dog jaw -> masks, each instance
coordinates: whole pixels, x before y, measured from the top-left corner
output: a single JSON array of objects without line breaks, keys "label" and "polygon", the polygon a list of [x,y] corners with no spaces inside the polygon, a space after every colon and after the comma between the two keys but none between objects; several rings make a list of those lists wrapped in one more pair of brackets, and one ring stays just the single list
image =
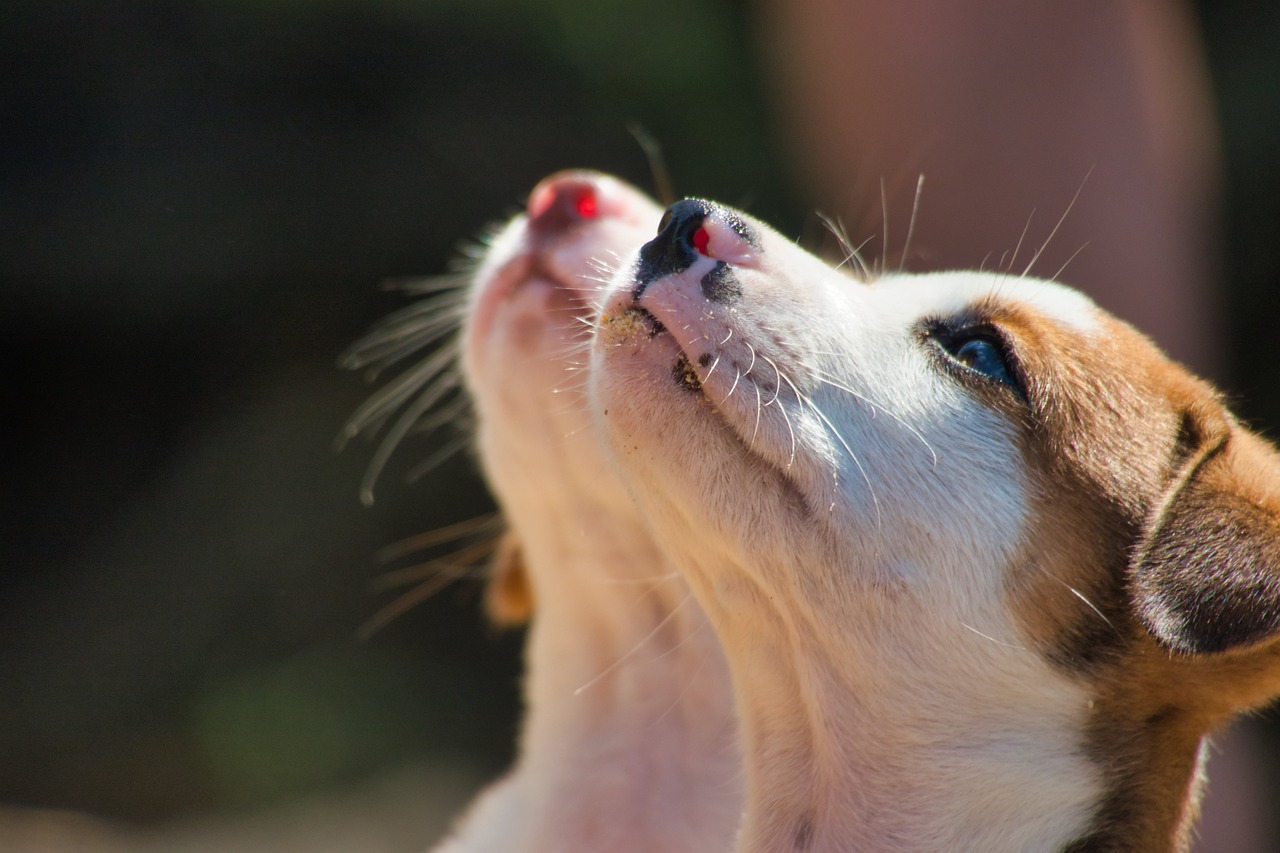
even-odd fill
[{"label": "dog jaw", "polygon": [[[661,543],[678,561],[721,637],[733,671],[747,754],[748,802],[742,849],[1168,850],[1186,847],[1195,813],[1203,737],[1227,716],[1280,692],[1273,640],[1280,598],[1275,451],[1236,425],[1211,389],[1165,359],[1147,340],[1066,287],[991,273],[893,276],[868,285],[831,271],[760,224],[703,201],[671,208],[656,240],[611,285],[593,348],[590,386],[597,422]],[[1008,350],[1010,382],[970,369],[949,354],[938,329],[985,334]],[[743,260],[721,264],[744,243],[754,248]],[[735,287],[721,288],[727,264]]]}]

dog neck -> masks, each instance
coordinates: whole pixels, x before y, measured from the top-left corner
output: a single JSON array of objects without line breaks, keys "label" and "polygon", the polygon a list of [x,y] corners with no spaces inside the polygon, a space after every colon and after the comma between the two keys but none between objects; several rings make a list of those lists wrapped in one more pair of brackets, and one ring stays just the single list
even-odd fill
[{"label": "dog neck", "polygon": [[[746,760],[747,808],[739,839],[741,851],[978,849],[995,851],[1058,850],[1086,835],[1104,793],[1104,779],[1084,751],[1091,706],[1085,691],[1067,680],[1044,673],[1048,665],[1032,651],[1010,649],[1005,640],[935,618],[937,611],[908,595],[867,608],[839,649],[830,648],[830,634],[792,611],[761,609],[759,593],[725,581],[712,596],[723,605],[709,611],[728,653],[736,684]],[[1192,776],[1198,739],[1185,749],[1184,779]],[[742,579],[743,570],[735,568],[720,577]],[[737,602],[738,595],[751,595],[754,603]]]},{"label": "dog neck", "polygon": [[[528,711],[522,734],[517,775],[527,780],[529,849],[707,850],[725,846],[741,815],[741,761],[727,668],[715,635],[670,562],[661,557],[645,531],[596,506],[525,502],[511,522],[519,532],[536,608],[528,636],[525,692]],[[568,516],[585,519],[580,527],[563,523]],[[537,517],[545,506],[548,515],[554,505],[555,519]]]}]

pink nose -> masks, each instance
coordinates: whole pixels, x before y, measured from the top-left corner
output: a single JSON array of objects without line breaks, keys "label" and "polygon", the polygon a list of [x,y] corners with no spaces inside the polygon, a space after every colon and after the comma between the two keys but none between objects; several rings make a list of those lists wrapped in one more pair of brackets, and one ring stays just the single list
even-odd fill
[{"label": "pink nose", "polygon": [[542,180],[530,194],[526,208],[531,228],[536,232],[553,233],[564,231],[582,221],[593,219],[601,215],[601,188],[598,180],[588,172],[561,172]]}]

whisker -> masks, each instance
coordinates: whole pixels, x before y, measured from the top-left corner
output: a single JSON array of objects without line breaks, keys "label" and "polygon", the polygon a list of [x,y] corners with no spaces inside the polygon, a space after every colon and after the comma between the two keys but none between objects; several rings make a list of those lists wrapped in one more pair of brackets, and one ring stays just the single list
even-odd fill
[{"label": "whisker", "polygon": [[1009,272],[1016,261],[1018,255],[1029,230],[1030,225],[1036,212],[1036,208],[1032,208],[1027,218],[1009,261],[1009,266],[1003,269],[1004,272]]},{"label": "whisker", "polygon": [[411,335],[405,335],[402,340],[388,342],[383,346],[371,349],[343,365],[349,369],[355,369],[376,362],[366,373],[366,380],[374,381],[387,369],[445,336],[454,332],[458,327],[461,314],[456,318],[449,318],[449,322],[440,323],[414,331]]},{"label": "whisker", "polygon": [[809,398],[801,393],[788,378],[787,381],[800,402],[808,407],[821,421],[843,448],[859,472],[867,487],[875,508],[878,528],[882,525],[882,519],[880,506],[874,486],[858,456],[853,451],[843,436],[823,411]]},{"label": "whisker", "polygon": [[416,341],[419,347],[460,326],[467,307],[461,300],[451,300],[447,304],[437,300],[425,310],[376,325],[372,330],[340,355],[338,361],[341,367],[352,370],[360,369],[384,359],[386,351],[393,351],[407,340]]},{"label": "whisker", "polygon": [[630,122],[626,125],[628,131],[640,146],[648,162],[655,186],[657,196],[664,206],[671,206],[676,200],[666,167],[660,144],[648,130],[637,122]]},{"label": "whisker", "polygon": [[763,406],[761,401],[762,397],[758,384],[753,383],[757,399],[756,416],[751,439],[747,446],[749,450],[753,449],[757,437],[760,424]]},{"label": "whisker", "polygon": [[1109,626],[1116,630],[1116,626],[1111,621],[1102,611],[1077,589],[1069,585],[1064,583],[1069,591],[1084,603],[1104,621]]},{"label": "whisker", "polygon": [[[471,268],[475,265],[473,257],[464,258],[467,269],[461,269],[440,275],[422,276],[395,276],[382,279],[379,286],[383,291],[398,291],[415,295],[425,295],[465,288],[470,279]],[[484,250],[484,246],[464,247],[465,252],[478,254]]]},{"label": "whisker", "polygon": [[735,370],[735,379],[721,403],[722,406],[731,398],[742,377],[742,372],[739,370]]},{"label": "whisker", "polygon": [[866,240],[858,246],[854,248],[842,222],[838,219],[833,221],[830,217],[819,211],[817,215],[827,229],[836,239],[843,257],[835,268],[838,269],[851,262],[855,264],[854,273],[865,280],[870,280],[872,276],[869,266],[861,254],[861,250],[871,239]]},{"label": "whisker", "polygon": [[337,444],[339,451],[352,438],[359,433],[370,430],[372,424],[381,421],[425,385],[438,384],[440,380],[449,378],[449,374],[443,372],[456,360],[457,345],[446,345],[377,392],[364,403],[348,418],[339,436]]},{"label": "whisker", "polygon": [[362,641],[368,641],[373,635],[399,617],[429,598],[454,581],[475,571],[474,566],[464,570],[454,571],[443,571],[398,597],[377,611],[361,625],[357,632],[358,638]]},{"label": "whisker", "polygon": [[879,265],[879,273],[883,274],[890,249],[889,236],[889,222],[887,196],[884,177],[880,177],[880,192],[882,213],[883,233],[883,237],[882,248]]},{"label": "whisker", "polygon": [[464,433],[442,446],[424,460],[413,467],[405,476],[406,482],[412,483],[417,481],[432,471],[470,443],[472,439],[471,435]]},{"label": "whisker", "polygon": [[711,377],[719,363],[720,359],[720,355],[717,355],[702,381],[704,383],[710,380]]},{"label": "whisker", "polygon": [[389,431],[374,453],[361,484],[360,491],[361,501],[367,505],[372,505],[374,500],[373,487],[394,450],[427,410],[442,397],[460,383],[457,373],[440,376],[405,410]]},{"label": "whisker", "polygon": [[429,415],[424,415],[413,428],[413,433],[424,434],[432,432],[445,424],[460,421],[471,408],[472,403],[470,397],[464,394],[458,396],[453,400],[445,404]]},{"label": "whisker", "polygon": [[932,464],[935,468],[939,460],[936,451],[919,431],[899,415],[852,389],[832,379],[822,371],[814,369],[814,376],[819,382],[842,391],[871,407],[875,411],[883,412],[907,430],[924,445],[931,455]]},{"label": "whisker", "polygon": [[1061,274],[1078,255],[1089,245],[1089,241],[1086,241],[1074,252],[1067,259],[1048,280],[1056,282]]},{"label": "whisker", "polygon": [[1026,277],[1035,263],[1048,246],[1074,207],[1087,181],[1091,175],[1094,167],[1090,166],[1067,207],[1047,238],[1031,259],[1021,276]]},{"label": "whisker", "polygon": [[469,536],[482,533],[495,532],[502,527],[502,517],[497,513],[488,513],[406,538],[378,550],[375,558],[382,563],[389,563],[415,553]]},{"label": "whisker", "polygon": [[[782,415],[790,436],[790,453],[786,468],[789,470],[794,465],[797,449],[797,443],[795,433],[786,410],[786,405],[779,404],[778,408]],[[770,405],[778,400],[783,380],[782,374],[777,364],[765,356],[760,356],[774,368],[776,376],[775,381],[775,394],[773,399],[765,405]],[[796,387],[792,385],[793,391]]]},{"label": "whisker", "polygon": [[1025,647],[1017,645],[1006,643],[996,639],[980,631],[965,623],[960,623],[962,627],[993,643],[1008,648],[1023,651],[1028,651]]},{"label": "whisker", "polygon": [[642,584],[647,585],[659,584],[680,578],[679,571],[674,571],[661,575],[638,577],[617,578],[607,577],[598,577],[593,582],[605,585],[625,586]]},{"label": "whisker", "polygon": [[433,578],[443,572],[459,576],[470,573],[476,569],[479,560],[492,554],[498,548],[498,538],[492,537],[464,547],[448,558],[434,559],[398,569],[387,571],[374,580],[373,586],[375,590],[389,590],[429,578]]},{"label": "whisker", "polygon": [[925,176],[922,172],[918,177],[908,228],[897,271],[901,273],[905,266],[908,252],[914,233]]}]

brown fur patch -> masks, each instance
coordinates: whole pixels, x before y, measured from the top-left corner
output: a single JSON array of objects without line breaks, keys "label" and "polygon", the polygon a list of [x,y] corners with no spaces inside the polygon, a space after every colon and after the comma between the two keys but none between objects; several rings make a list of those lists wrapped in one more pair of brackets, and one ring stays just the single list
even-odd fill
[{"label": "brown fur patch", "polygon": [[[1023,452],[1032,485],[1032,524],[1007,585],[1010,603],[1025,634],[1047,660],[1087,686],[1090,698],[1084,746],[1104,775],[1106,791],[1089,833],[1067,849],[1077,851],[1186,849],[1197,810],[1202,739],[1231,713],[1256,705],[1280,690],[1280,656],[1268,642],[1280,627],[1280,559],[1275,488],[1246,485],[1247,468],[1280,472],[1276,451],[1235,424],[1211,388],[1165,358],[1148,340],[1120,321],[1102,317],[1103,328],[1091,337],[1013,303],[985,306],[983,315],[1009,337],[1026,387],[1025,405],[1008,394],[986,402],[1023,424]],[[1168,498],[1228,437],[1246,459],[1209,465],[1186,500]],[[1169,636],[1148,630],[1155,601],[1186,629]],[[1176,653],[1222,651],[1244,643],[1253,649],[1215,655]],[[1133,581],[1135,554],[1146,569]]]},{"label": "brown fur patch", "polygon": [[521,547],[516,536],[507,530],[501,537],[491,562],[489,575],[484,594],[484,609],[490,620],[498,626],[511,627],[526,624],[531,617],[535,606],[532,587],[529,581]]}]

